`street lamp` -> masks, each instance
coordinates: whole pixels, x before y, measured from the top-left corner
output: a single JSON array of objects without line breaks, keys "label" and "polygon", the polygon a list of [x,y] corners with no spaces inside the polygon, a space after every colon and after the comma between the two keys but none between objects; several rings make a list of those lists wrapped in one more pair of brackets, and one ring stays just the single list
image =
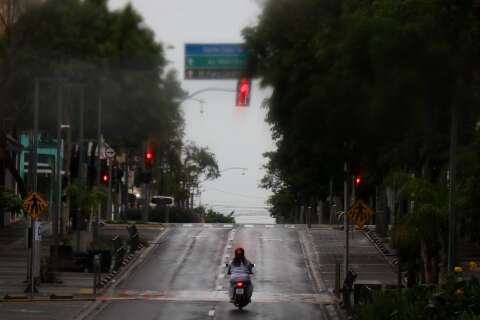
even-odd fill
[{"label": "street lamp", "polygon": [[241,175],[245,175],[246,171],[248,170],[248,168],[242,167],[230,167],[219,171],[219,173],[221,173],[231,170],[242,170],[242,171]]},{"label": "street lamp", "polygon": [[[59,129],[60,136],[56,138],[58,139],[57,143],[56,164],[55,176],[56,180],[57,193],[56,204],[57,202],[56,213],[56,217],[57,219],[55,227],[58,231],[58,224],[60,221],[60,234],[63,238],[64,230],[64,217],[62,213],[61,197],[62,191],[62,182],[61,173],[63,164],[60,160],[60,158],[64,159],[65,155],[65,149],[62,137],[61,136],[61,130],[66,129],[68,130],[68,136],[70,136],[70,124],[61,124]],[[66,176],[66,169],[65,174]]]}]

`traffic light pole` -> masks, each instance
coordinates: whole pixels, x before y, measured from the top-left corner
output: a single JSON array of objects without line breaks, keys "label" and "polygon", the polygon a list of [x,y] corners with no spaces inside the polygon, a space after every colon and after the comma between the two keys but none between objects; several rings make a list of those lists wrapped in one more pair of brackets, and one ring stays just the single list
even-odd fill
[{"label": "traffic light pole", "polygon": [[344,164],[344,211],[343,215],[344,221],[345,243],[344,260],[344,277],[346,278],[349,268],[349,222],[347,218],[348,204],[348,167],[346,161]]},{"label": "traffic light pole", "polygon": [[[102,95],[103,94],[99,93],[98,100],[98,114],[97,121],[98,119],[97,128],[97,146],[98,154],[96,160],[96,170],[97,168],[96,183],[97,187],[101,187],[100,186],[101,173],[100,175],[101,167],[101,163],[100,158],[101,154],[102,138]],[[99,204],[96,215],[95,220],[93,231],[93,242],[95,243],[98,237],[98,228],[100,220],[101,208],[101,204]]]},{"label": "traffic light pole", "polygon": [[112,218],[112,167],[113,159],[114,158],[106,160],[108,161],[108,184],[107,203],[107,221],[108,219],[115,220],[113,219]]},{"label": "traffic light pole", "polygon": [[207,92],[236,92],[236,90],[234,89],[224,88],[220,88],[210,87],[212,88],[207,88],[196,91],[182,99],[181,102],[191,99],[199,94]]}]

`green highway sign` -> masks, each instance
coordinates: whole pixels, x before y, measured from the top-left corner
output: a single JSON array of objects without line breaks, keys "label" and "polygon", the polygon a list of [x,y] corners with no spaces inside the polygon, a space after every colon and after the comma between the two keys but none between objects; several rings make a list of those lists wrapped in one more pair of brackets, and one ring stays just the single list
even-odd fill
[{"label": "green highway sign", "polygon": [[185,79],[237,79],[242,76],[246,66],[247,58],[247,52],[242,44],[185,44]]},{"label": "green highway sign", "polygon": [[246,64],[246,56],[191,56],[186,59],[186,64],[187,68],[192,69],[244,69]]}]

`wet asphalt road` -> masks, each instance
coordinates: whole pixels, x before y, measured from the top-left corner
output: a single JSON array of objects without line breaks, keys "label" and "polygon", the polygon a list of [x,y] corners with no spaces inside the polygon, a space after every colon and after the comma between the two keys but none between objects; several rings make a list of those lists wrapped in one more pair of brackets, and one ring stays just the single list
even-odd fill
[{"label": "wet asphalt road", "polygon": [[[101,320],[156,320],[160,319],[177,320],[220,319],[328,319],[325,304],[329,302],[327,295],[317,292],[309,276],[297,228],[284,226],[246,225],[235,226],[223,225],[204,226],[200,225],[180,225],[169,229],[144,262],[125,280],[107,294],[103,307],[89,318]],[[234,306],[228,302],[227,290],[228,284],[224,263],[229,260],[236,245],[246,248],[247,257],[256,264],[253,279],[255,287],[253,302],[240,312]]]}]

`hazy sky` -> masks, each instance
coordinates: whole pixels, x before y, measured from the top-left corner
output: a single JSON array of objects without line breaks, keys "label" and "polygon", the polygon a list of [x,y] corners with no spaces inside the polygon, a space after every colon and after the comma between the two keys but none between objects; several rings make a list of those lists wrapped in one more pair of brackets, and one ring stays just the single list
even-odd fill
[{"label": "hazy sky", "polygon": [[[243,176],[241,170],[228,170],[222,173],[222,177],[216,180],[202,183],[203,192],[199,201],[219,211],[227,213],[235,209],[235,213],[262,215],[252,218],[248,216],[238,217],[237,222],[272,222],[264,208],[269,192],[258,187],[259,182],[264,173],[261,168],[265,161],[262,154],[274,149],[269,127],[265,122],[265,109],[260,107],[262,100],[270,96],[270,91],[259,89],[258,81],[254,81],[250,108],[234,108],[235,93],[211,92],[196,97],[205,101],[203,108],[197,101],[185,101],[182,106],[186,122],[185,139],[210,148],[215,154],[221,170],[234,167],[244,167],[248,169]],[[109,0],[112,8],[122,7],[129,2],[140,12],[149,28],[155,32],[157,39],[170,49],[165,53],[172,66],[178,71],[184,90],[191,93],[204,88],[214,87],[235,89],[236,81],[225,81],[183,80],[184,60],[184,43],[242,43],[241,30],[246,26],[255,25],[261,10],[257,0]]]}]

